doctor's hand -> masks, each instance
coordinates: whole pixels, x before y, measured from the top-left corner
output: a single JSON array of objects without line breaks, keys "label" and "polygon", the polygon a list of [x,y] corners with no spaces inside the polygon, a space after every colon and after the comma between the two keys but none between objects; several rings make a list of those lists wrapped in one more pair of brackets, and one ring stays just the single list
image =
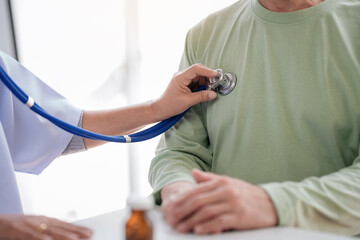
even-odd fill
[{"label": "doctor's hand", "polygon": [[[277,214],[271,200],[267,194],[262,188],[238,179],[218,175],[211,173],[202,172],[194,169],[192,173],[195,180],[198,184],[187,183],[183,182],[171,184],[165,187],[161,192],[163,199],[162,211],[168,223],[178,231],[183,232],[193,231],[197,234],[201,234],[220,233],[227,230],[239,230],[268,227],[277,225]],[[180,191],[175,189],[184,189]]]},{"label": "doctor's hand", "polygon": [[207,82],[207,78],[216,76],[218,72],[199,64],[195,64],[183,71],[176,73],[171,81],[168,86],[166,90],[160,98],[152,103],[152,107],[155,115],[160,116],[161,119],[165,119],[183,112],[190,107],[201,102],[212,100],[216,98],[216,93],[212,91],[207,90],[196,92],[192,92],[193,88],[195,90],[199,87]]},{"label": "doctor's hand", "polygon": [[92,234],[91,230],[86,228],[74,225],[51,218],[40,216],[12,215],[0,215],[0,239],[17,240],[71,240],[86,239],[90,238]]}]

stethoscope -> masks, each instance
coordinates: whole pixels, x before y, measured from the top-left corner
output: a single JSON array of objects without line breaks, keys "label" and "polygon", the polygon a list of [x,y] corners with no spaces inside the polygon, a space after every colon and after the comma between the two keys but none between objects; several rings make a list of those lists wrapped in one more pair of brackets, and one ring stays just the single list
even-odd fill
[{"label": "stethoscope", "polygon": [[[49,114],[36,103],[33,98],[25,94],[25,93],[8,75],[0,65],[0,78],[2,81],[8,88],[20,101],[28,106],[32,111],[45,118],[60,128],[72,134],[89,139],[112,142],[131,143],[144,141],[155,137],[166,131],[182,118],[189,109],[180,114],[164,120],[149,128],[133,134],[120,136],[113,136],[98,134],[67,123]],[[207,88],[208,90],[213,90],[217,92],[221,95],[227,95],[234,89],[237,80],[235,73],[227,72],[223,73],[222,69],[217,69],[217,76],[209,78],[209,84]],[[203,85],[196,91],[205,90],[207,87]]]}]

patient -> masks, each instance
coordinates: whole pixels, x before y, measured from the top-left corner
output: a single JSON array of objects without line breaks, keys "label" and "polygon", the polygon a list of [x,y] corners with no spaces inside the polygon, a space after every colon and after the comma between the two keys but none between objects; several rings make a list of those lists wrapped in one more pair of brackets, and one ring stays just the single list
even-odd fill
[{"label": "patient", "polygon": [[150,168],[149,179],[167,222],[180,232],[193,231],[198,234],[217,233],[232,229],[238,230],[278,226],[291,226],[352,235],[360,234],[360,161],[359,152],[360,130],[360,18],[360,1],[348,0],[293,0],[241,0],[231,6],[209,16],[189,31],[180,70],[199,62],[207,66],[234,72],[239,80],[235,88],[228,96],[218,96],[217,101],[202,103],[192,108],[183,119],[162,137]]}]

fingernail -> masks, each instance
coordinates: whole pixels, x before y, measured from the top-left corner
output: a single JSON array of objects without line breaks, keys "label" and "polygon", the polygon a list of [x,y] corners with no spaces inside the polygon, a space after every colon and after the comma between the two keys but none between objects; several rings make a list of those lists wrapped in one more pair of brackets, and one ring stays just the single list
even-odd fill
[{"label": "fingernail", "polygon": [[209,91],[208,96],[210,99],[215,99],[217,95],[216,94],[215,92],[210,92]]}]

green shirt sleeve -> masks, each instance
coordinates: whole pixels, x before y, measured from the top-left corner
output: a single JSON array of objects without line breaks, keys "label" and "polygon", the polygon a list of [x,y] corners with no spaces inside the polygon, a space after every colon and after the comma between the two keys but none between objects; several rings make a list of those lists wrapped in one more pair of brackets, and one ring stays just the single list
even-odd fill
[{"label": "green shirt sleeve", "polygon": [[292,226],[331,232],[340,234],[353,235],[357,234],[360,224],[360,157],[358,157],[351,166],[334,173],[320,177],[310,177],[300,182],[294,182],[270,183],[261,185],[270,196],[276,208],[278,214],[280,226]]}]

